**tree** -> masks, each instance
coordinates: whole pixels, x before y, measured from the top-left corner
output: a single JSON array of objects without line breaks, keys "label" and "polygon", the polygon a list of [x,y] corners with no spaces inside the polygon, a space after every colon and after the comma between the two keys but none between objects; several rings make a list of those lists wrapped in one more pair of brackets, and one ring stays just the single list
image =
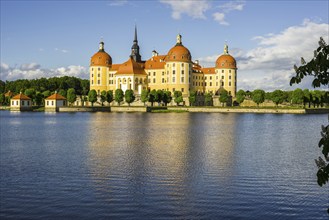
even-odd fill
[{"label": "tree", "polygon": [[59,94],[63,96],[64,97],[68,96],[67,95],[67,93],[64,89],[60,89],[58,93]]},{"label": "tree", "polygon": [[245,91],[240,89],[237,93],[236,96],[236,100],[239,104],[240,106],[241,102],[242,104],[244,100],[246,95]]},{"label": "tree", "polygon": [[106,100],[107,93],[104,89],[101,93],[100,98],[101,104],[103,107],[103,104]]},{"label": "tree", "polygon": [[154,101],[158,102],[158,106],[160,106],[160,104],[163,99],[163,93],[164,95],[163,90],[159,90],[161,89],[157,90],[157,99]]},{"label": "tree", "polygon": [[144,89],[143,91],[142,89],[141,96],[141,100],[144,104],[145,107],[145,102],[148,102],[149,98],[149,94],[148,90]]},{"label": "tree", "polygon": [[74,88],[70,88],[69,90],[68,88],[67,95],[67,101],[71,103],[71,106],[76,100],[76,93]]},{"label": "tree", "polygon": [[118,104],[120,107],[120,104],[123,100],[124,96],[123,90],[121,89],[116,89],[115,92],[115,99],[114,97],[115,100]]},{"label": "tree", "polygon": [[283,91],[279,90],[276,90],[272,92],[271,95],[271,100],[276,104],[276,108],[278,105],[279,104],[283,103],[284,99],[285,99]]},{"label": "tree", "polygon": [[26,89],[24,93],[24,94],[32,99],[32,102],[35,102],[35,98],[36,92],[34,89],[30,88],[31,89]]},{"label": "tree", "polygon": [[0,93],[0,104],[3,105],[4,105],[6,100],[5,97],[4,93]]},{"label": "tree", "polygon": [[175,91],[174,94],[174,101],[177,105],[178,106],[180,102],[183,102],[182,92],[180,91]]},{"label": "tree", "polygon": [[114,91],[110,90],[108,92],[107,90],[106,101],[110,104],[113,100],[113,92]]},{"label": "tree", "polygon": [[130,89],[129,89],[125,91],[125,100],[128,104],[129,107],[130,105],[135,99],[134,91]]},{"label": "tree", "polygon": [[311,102],[311,94],[309,90],[308,89],[304,89],[303,92],[304,96],[303,99],[304,109],[306,105],[306,103],[308,103],[308,108],[310,108]]},{"label": "tree", "polygon": [[212,100],[213,102],[212,97],[212,93],[210,92],[204,94],[205,105],[207,106],[211,106],[212,104]]},{"label": "tree", "polygon": [[44,97],[42,93],[38,91],[37,93],[36,91],[35,100],[36,105],[41,106],[43,103]]},{"label": "tree", "polygon": [[196,102],[197,96],[197,92],[195,90],[191,90],[190,93],[189,98],[190,106],[194,106]]},{"label": "tree", "polygon": [[166,106],[168,106],[166,105],[172,101],[171,92],[169,91],[164,91],[163,96],[162,102],[163,101],[165,105]]},{"label": "tree", "polygon": [[301,58],[301,63],[303,64],[299,67],[298,68],[295,64],[294,67],[296,73],[296,76],[292,77],[290,81],[290,85],[294,84],[295,83],[300,83],[302,79],[306,76],[313,76],[313,80],[312,84],[314,88],[317,87],[328,85],[329,79],[329,58],[328,60],[329,52],[329,47],[323,39],[321,36],[319,43],[319,47],[314,52],[314,58],[310,61],[307,64],[304,59],[305,58]]},{"label": "tree", "polygon": [[293,104],[302,104],[304,101],[304,94],[302,89],[298,88],[294,90],[292,94],[292,100],[291,100]]},{"label": "tree", "polygon": [[148,101],[151,102],[151,106],[153,106],[153,103],[156,102],[157,98],[158,100],[158,94],[154,88],[149,94]]},{"label": "tree", "polygon": [[258,89],[256,91],[255,89],[252,93],[252,99],[257,105],[258,108],[259,106],[259,104],[263,103],[265,100],[265,91]]},{"label": "tree", "polygon": [[50,96],[51,94],[52,93],[48,90],[47,90],[43,92],[42,93],[43,97],[46,98]]},{"label": "tree", "polygon": [[219,96],[219,100],[222,104],[222,106],[224,106],[225,102],[226,104],[229,99],[229,96],[228,91],[222,88],[219,92],[220,98]]},{"label": "tree", "polygon": [[[329,47],[321,36],[319,43],[319,46],[315,52],[314,50],[314,58],[306,64],[305,60],[301,58],[302,64],[300,67],[294,66],[296,74],[296,76],[291,78],[290,85],[296,83],[300,83],[304,76],[313,76],[313,80],[312,84],[314,88],[323,85],[328,85],[329,79]],[[321,134],[322,138],[320,140],[318,144],[319,148],[322,148],[322,152],[324,159],[320,157],[315,161],[318,168],[317,177],[317,181],[318,185],[323,186],[328,182],[329,178],[329,125],[323,126],[322,124]],[[329,207],[327,211],[329,215]],[[329,116],[328,119],[329,122]]]},{"label": "tree", "polygon": [[96,90],[92,89],[94,90],[90,90],[88,94],[88,98],[89,102],[93,103],[92,104],[92,107],[97,100],[97,94]]}]

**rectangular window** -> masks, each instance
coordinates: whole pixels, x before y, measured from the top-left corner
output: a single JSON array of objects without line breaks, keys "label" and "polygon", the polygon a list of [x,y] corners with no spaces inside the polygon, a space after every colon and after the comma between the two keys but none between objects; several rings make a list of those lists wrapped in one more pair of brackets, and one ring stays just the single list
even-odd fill
[{"label": "rectangular window", "polygon": [[52,101],[51,105],[54,106],[54,101]]},{"label": "rectangular window", "polygon": [[18,106],[18,101],[16,101],[16,105]]},{"label": "rectangular window", "polygon": [[231,73],[231,70],[229,70],[229,73]]},{"label": "rectangular window", "polygon": [[25,104],[25,101],[22,101],[22,106],[26,105]]},{"label": "rectangular window", "polygon": [[164,72],[162,72],[162,76],[164,76]]},{"label": "rectangular window", "polygon": [[111,80],[110,79],[108,83],[111,84]]},{"label": "rectangular window", "polygon": [[156,72],[153,72],[153,76],[156,76]]},{"label": "rectangular window", "polygon": [[224,73],[224,70],[222,70],[222,73]]},{"label": "rectangular window", "polygon": [[100,77],[100,74],[98,74],[98,77]]},{"label": "rectangular window", "polygon": [[184,63],[182,63],[181,66],[184,67]]},{"label": "rectangular window", "polygon": [[175,92],[175,88],[174,87],[172,91]]},{"label": "rectangular window", "polygon": [[175,75],[175,70],[173,70],[173,75]]},{"label": "rectangular window", "polygon": [[163,77],[162,79],[162,83],[165,83],[165,79]]},{"label": "rectangular window", "polygon": [[212,80],[212,76],[210,76],[210,80]]},{"label": "rectangular window", "polygon": [[175,77],[172,77],[172,82],[175,83]]},{"label": "rectangular window", "polygon": [[224,80],[224,76],[222,74],[222,80]]},{"label": "rectangular window", "polygon": [[49,105],[49,101],[47,101],[47,107]]},{"label": "rectangular window", "polygon": [[181,73],[181,75],[184,75],[184,70],[182,70]]},{"label": "rectangular window", "polygon": [[94,77],[93,73],[92,76],[93,77]]},{"label": "rectangular window", "polygon": [[231,82],[229,82],[229,86],[231,86]]},{"label": "rectangular window", "polygon": [[151,76],[151,72],[148,72],[148,75]]},{"label": "rectangular window", "polygon": [[212,82],[210,82],[210,86],[212,86]]},{"label": "rectangular window", "polygon": [[100,80],[98,80],[98,84],[100,85]]},{"label": "rectangular window", "polygon": [[230,74],[229,79],[231,79],[231,75]]},{"label": "rectangular window", "polygon": [[156,79],[154,77],[153,82],[154,83],[156,83]]},{"label": "rectangular window", "polygon": [[98,71],[100,71],[100,68],[98,68]]},{"label": "rectangular window", "polygon": [[218,76],[216,76],[216,80],[218,80]]},{"label": "rectangular window", "polygon": [[205,86],[207,86],[207,83],[205,81]]},{"label": "rectangular window", "polygon": [[12,101],[12,105],[14,105],[14,101]]},{"label": "rectangular window", "polygon": [[224,86],[224,82],[223,81],[221,86]]},{"label": "rectangular window", "polygon": [[181,92],[184,92],[184,88],[181,88]]},{"label": "rectangular window", "polygon": [[184,77],[181,77],[181,83],[184,83]]}]

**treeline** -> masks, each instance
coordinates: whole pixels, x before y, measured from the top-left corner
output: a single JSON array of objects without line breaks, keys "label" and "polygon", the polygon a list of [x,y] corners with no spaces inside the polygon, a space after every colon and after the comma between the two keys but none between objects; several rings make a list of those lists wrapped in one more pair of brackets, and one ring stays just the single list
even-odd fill
[{"label": "treeline", "polygon": [[328,91],[319,90],[315,90],[303,89],[298,88],[292,91],[288,91],[276,90],[272,92],[266,92],[263,90],[258,89],[253,91],[249,91],[239,90],[236,95],[236,103],[240,105],[246,100],[252,100],[258,105],[266,101],[271,101],[277,106],[284,103],[290,105],[295,105],[299,106],[303,105],[305,109],[305,107],[321,107],[329,105],[329,95]]},{"label": "treeline", "polygon": [[[10,96],[18,94],[21,92],[26,95],[30,97],[35,105],[43,105],[43,100],[55,92],[55,91],[62,95],[62,96],[67,97],[68,93],[72,95],[73,89],[75,95],[87,95],[89,91],[89,80],[83,79],[78,78],[70,76],[65,76],[61,77],[43,78],[30,80],[26,79],[20,79],[13,81],[5,81],[0,80],[0,104],[5,105],[9,105]],[[9,92],[13,93],[11,95],[6,97],[5,94]]]}]

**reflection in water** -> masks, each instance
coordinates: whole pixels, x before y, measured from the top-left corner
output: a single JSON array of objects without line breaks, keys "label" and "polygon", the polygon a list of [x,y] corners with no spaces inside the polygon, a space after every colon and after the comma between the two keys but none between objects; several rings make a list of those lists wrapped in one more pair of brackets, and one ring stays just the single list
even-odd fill
[{"label": "reflection in water", "polygon": [[327,219],[326,208],[327,188],[318,187],[316,181],[314,159],[321,153],[316,144],[320,138],[319,129],[327,120],[327,115],[274,115],[268,114],[170,113],[166,114],[156,113],[59,113],[50,114],[29,112],[16,114],[0,110],[1,143],[0,148],[0,219],[178,219]]},{"label": "reflection in water", "polygon": [[[198,213],[188,200],[198,199],[202,202],[210,195],[213,188],[223,183],[225,179],[229,180],[234,146],[235,114],[222,115],[214,114],[214,118],[206,115],[180,114],[160,114],[154,119],[154,114],[106,114],[100,113],[95,115],[89,126],[89,139],[90,157],[89,164],[98,195],[105,201],[116,205],[112,212],[121,212],[120,202],[123,196],[129,196],[132,204],[125,204],[125,208],[134,213],[134,208],[145,205],[140,211],[142,214],[148,210],[163,209],[168,212],[183,216],[189,213]],[[167,206],[154,206],[160,202],[166,202]]]}]

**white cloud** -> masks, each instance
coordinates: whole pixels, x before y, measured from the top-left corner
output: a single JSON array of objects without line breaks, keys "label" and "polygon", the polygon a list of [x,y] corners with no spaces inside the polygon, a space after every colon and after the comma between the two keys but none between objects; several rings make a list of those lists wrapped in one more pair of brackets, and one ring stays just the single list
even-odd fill
[{"label": "white cloud", "polygon": [[228,26],[229,24],[225,19],[226,14],[230,13],[232,11],[242,11],[246,2],[244,1],[229,1],[231,2],[227,2],[217,7],[218,8],[219,8],[221,12],[217,12],[213,13],[213,19],[219,23],[221,25],[223,25]]},{"label": "white cloud", "polygon": [[53,69],[49,69],[41,68],[41,66],[40,65],[35,63],[23,64],[20,66],[11,67],[7,64],[5,63],[1,63],[1,66],[0,79],[4,81],[8,80],[11,81],[18,79],[32,79],[44,77],[48,78],[51,77],[69,76],[73,76],[81,78],[88,78],[89,74],[88,75],[88,70],[86,67],[80,66],[71,65],[67,67],[61,67]]},{"label": "white cloud", "polygon": [[65,49],[54,48],[55,51],[58,51],[64,53],[68,53],[69,51]]},{"label": "white cloud", "polygon": [[242,11],[244,6],[246,2],[244,1],[231,1],[233,2],[228,2],[223,4],[217,7],[221,9],[226,13],[229,13],[230,11],[239,10],[237,11]]},{"label": "white cloud", "polygon": [[[252,39],[258,41],[258,45],[257,47],[245,52],[240,49],[234,49],[229,52],[237,59],[238,71],[238,87],[244,89],[251,89],[260,88],[266,90],[272,90],[277,88],[286,89],[293,89],[294,87],[289,86],[290,77],[294,74],[293,65],[295,64],[300,65],[300,57],[304,57],[306,61],[312,59],[314,50],[318,47],[318,43],[320,36],[329,41],[329,24],[323,23],[319,24],[306,19],[301,25],[293,26],[289,27],[278,34],[272,33],[262,36],[257,36]],[[219,55],[220,54],[211,56],[199,58],[201,64],[205,63],[214,67],[215,62]],[[311,77],[307,77],[302,84],[298,84],[297,87],[307,87],[311,88]]]},{"label": "white cloud", "polygon": [[210,4],[209,1],[205,0],[196,1],[186,0],[176,1],[178,0],[160,0],[161,3],[171,6],[172,10],[172,18],[177,20],[180,19],[183,14],[185,14],[193,18],[198,19],[206,19],[206,17],[204,13],[210,8]]},{"label": "white cloud", "polygon": [[217,12],[213,14],[213,16],[214,20],[218,22],[219,24],[224,25],[228,25],[230,24],[226,21],[225,20],[225,14],[223,13]]}]

